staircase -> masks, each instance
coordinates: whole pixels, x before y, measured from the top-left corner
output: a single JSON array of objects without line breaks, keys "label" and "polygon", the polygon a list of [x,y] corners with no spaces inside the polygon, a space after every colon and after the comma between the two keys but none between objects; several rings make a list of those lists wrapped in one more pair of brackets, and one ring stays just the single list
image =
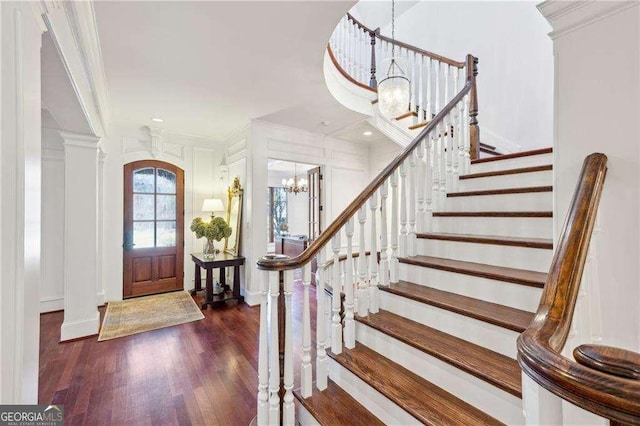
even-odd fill
[{"label": "staircase", "polygon": [[[408,112],[390,120],[380,115],[376,106],[375,71],[380,55],[392,42],[347,15],[335,31],[325,57],[325,73],[330,91],[345,105],[371,116],[370,122],[405,148],[307,249],[295,259],[266,256],[257,263],[263,271],[259,367],[258,424],[392,424],[525,424],[522,400],[522,373],[517,361],[516,338],[528,327],[538,306],[552,258],[552,150],[546,149],[502,155],[496,147],[480,143],[476,89],[477,61],[471,54],[462,63],[406,45],[398,51],[406,56],[415,83]],[[292,299],[295,269],[301,269],[303,293],[301,345],[294,351]],[[310,266],[312,259],[317,259],[315,321],[312,321]],[[300,365],[300,385],[294,384],[294,365]]]},{"label": "staircase", "polygon": [[[400,257],[399,282],[380,287],[380,310],[365,316],[356,316],[356,346],[336,354],[330,352],[329,377],[332,385],[306,399],[296,392],[300,412],[299,419],[313,419],[321,424],[486,424],[523,424],[521,372],[516,360],[516,338],[528,325],[538,304],[552,255],[551,192],[551,149],[545,149],[472,161],[470,173],[460,177],[459,192],[449,193],[441,211],[433,212],[433,232],[417,233],[416,255]],[[330,298],[324,306],[332,306]]]}]

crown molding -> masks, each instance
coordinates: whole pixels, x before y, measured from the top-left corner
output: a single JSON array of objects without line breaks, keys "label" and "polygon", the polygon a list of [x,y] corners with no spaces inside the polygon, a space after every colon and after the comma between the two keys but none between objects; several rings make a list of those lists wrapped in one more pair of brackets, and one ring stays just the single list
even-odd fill
[{"label": "crown molding", "polygon": [[90,135],[71,132],[64,131],[60,131],[59,134],[64,140],[63,144],[66,151],[67,147],[74,147],[90,149],[96,150],[100,150],[101,147],[100,142],[102,138]]},{"label": "crown molding", "polygon": [[94,7],[92,1],[65,1],[63,8],[69,21],[70,27],[85,69],[103,126],[106,130],[110,121],[110,116],[108,96],[104,66]]},{"label": "crown molding", "polygon": [[549,33],[549,37],[553,39],[563,36],[584,27],[592,24],[612,15],[626,10],[633,7],[637,7],[640,3],[636,0],[616,1],[582,0],[569,1],[563,0],[548,0],[536,6],[539,11],[551,25],[553,31]]}]

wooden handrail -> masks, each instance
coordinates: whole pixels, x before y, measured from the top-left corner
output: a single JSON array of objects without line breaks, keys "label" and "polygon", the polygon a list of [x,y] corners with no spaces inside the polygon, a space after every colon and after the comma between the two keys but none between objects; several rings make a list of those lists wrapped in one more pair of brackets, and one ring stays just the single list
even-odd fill
[{"label": "wooden handrail", "polygon": [[412,51],[426,57],[428,57],[439,61],[458,68],[462,68],[465,66],[465,62],[460,62],[419,48],[406,43],[395,40],[380,34],[380,28],[374,30],[369,28],[356,19],[351,14],[347,13],[347,18],[355,24],[359,28],[381,40],[395,45],[402,48]]},{"label": "wooden handrail", "polygon": [[568,336],[600,198],[605,178],[607,157],[603,154],[593,153],[586,158],[558,244],[539,306],[533,321],[517,340],[518,360],[524,372],[541,386],[571,403],[616,422],[631,424],[640,424],[640,381],[607,374],[577,363],[560,355]]},{"label": "wooden handrail", "polygon": [[[279,258],[275,259],[267,256],[260,258],[257,263],[258,269],[271,271],[297,269],[310,262],[327,243],[339,232],[349,219],[355,215],[360,207],[362,207],[373,194],[413,151],[427,135],[437,127],[452,110],[471,90],[472,81],[468,78],[462,89],[425,127],[395,158],[391,163],[376,176],[373,180],[342,212],[301,254],[294,258],[284,259]],[[474,60],[473,55],[467,55],[467,65],[471,68]]]}]

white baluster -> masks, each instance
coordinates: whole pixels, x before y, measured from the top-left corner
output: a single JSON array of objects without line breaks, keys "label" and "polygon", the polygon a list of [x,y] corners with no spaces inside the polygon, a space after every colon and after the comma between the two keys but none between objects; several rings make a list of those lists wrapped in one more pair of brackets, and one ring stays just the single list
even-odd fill
[{"label": "white baluster", "polygon": [[421,122],[425,120],[425,108],[424,85],[425,61],[425,56],[420,54],[419,58],[418,73],[418,112],[417,110],[418,117],[417,121]]},{"label": "white baluster", "polygon": [[426,120],[431,122],[433,115],[432,117],[433,111],[433,92],[432,88],[433,70],[433,59],[428,57],[427,66],[427,74],[426,78],[427,82],[427,103],[426,116],[427,114]]},{"label": "white baluster", "polygon": [[443,209],[446,205],[446,143],[448,138],[445,134],[447,129],[446,122],[446,116],[445,119],[441,122],[439,126],[440,132],[440,159],[439,166],[440,164],[439,177],[439,204]]},{"label": "white baluster", "polygon": [[368,67],[370,63],[367,59],[368,59],[370,52],[370,47],[368,43],[370,40],[367,33],[362,28],[361,33],[361,67],[362,83],[368,85],[369,83],[369,78]]},{"label": "white baluster", "polygon": [[378,274],[377,251],[377,230],[376,221],[377,199],[377,192],[374,192],[369,200],[369,207],[371,211],[371,222],[370,227],[371,231],[370,236],[371,236],[370,247],[370,274],[369,297],[369,311],[372,313],[378,313],[379,309],[379,303]]},{"label": "white baluster", "polygon": [[408,238],[407,223],[407,189],[408,184],[406,179],[407,173],[406,168],[406,161],[404,161],[399,165],[400,183],[400,229],[399,252],[399,257],[403,257],[407,256],[407,242]]},{"label": "white baluster", "polygon": [[397,283],[399,279],[398,242],[399,235],[398,222],[398,170],[396,170],[390,175],[391,195],[391,221],[390,244],[391,249],[390,272],[390,283]]},{"label": "white baluster", "polygon": [[[451,191],[456,192],[458,187],[459,173],[459,149],[460,133],[459,120],[460,112],[458,106],[460,103],[453,108],[453,120],[452,125],[454,128],[453,133],[451,158],[452,156],[452,173],[453,175]],[[460,86],[460,69],[456,68],[454,71],[455,75],[454,82],[454,93],[457,94]]]},{"label": "white baluster", "polygon": [[[452,151],[451,118],[451,114],[447,114],[444,122],[445,124],[445,139],[444,137],[445,145],[446,170],[445,179],[445,191],[450,191],[453,184],[452,181]],[[448,103],[451,97],[452,80],[451,75],[451,65],[446,65],[445,70],[445,103]]]},{"label": "white baluster", "polygon": [[429,233],[432,229],[433,197],[433,184],[432,182],[433,178],[432,174],[434,157],[434,153],[432,136],[433,132],[426,135],[424,140],[426,152],[425,153],[425,179],[424,183],[425,189],[425,214],[427,221],[425,225],[425,230]]},{"label": "white baluster", "polygon": [[340,264],[339,260],[340,242],[340,234],[339,232],[334,235],[332,240],[333,260],[332,269],[333,273],[332,286],[332,310],[331,343],[331,349],[334,354],[340,354],[342,351],[342,333],[340,312],[341,304]]},{"label": "white baluster", "polygon": [[271,315],[270,332],[269,361],[269,368],[270,372],[269,381],[269,424],[280,424],[280,399],[279,394],[280,376],[279,353],[279,346],[278,339],[279,333],[278,328],[278,308],[279,286],[279,271],[269,273],[270,297],[270,305],[269,307]]},{"label": "white baluster", "polygon": [[327,388],[328,360],[326,352],[325,301],[325,285],[324,285],[326,270],[324,266],[326,259],[324,248],[319,251],[318,260],[318,271],[316,279],[316,341],[317,345],[316,350],[316,387],[321,391]]},{"label": "white baluster", "polygon": [[461,175],[465,173],[465,153],[464,149],[465,133],[465,129],[466,121],[464,111],[464,98],[457,104],[456,108],[458,112],[458,136],[457,140],[458,146],[458,152],[457,150],[458,158],[457,162],[458,164],[458,175]]},{"label": "white baluster", "polygon": [[388,246],[387,216],[387,204],[388,190],[387,181],[385,180],[380,187],[381,207],[381,241],[379,277],[380,285],[387,286],[389,285],[389,275]]},{"label": "white baluster", "polygon": [[426,221],[425,212],[425,173],[426,165],[424,159],[424,151],[425,139],[422,139],[414,152],[416,159],[416,166],[417,170],[416,177],[417,202],[416,227],[415,226],[416,232],[425,232]]},{"label": "white baluster", "polygon": [[335,53],[336,54],[336,58],[341,67],[346,70],[345,66],[344,53],[344,40],[345,22],[348,18],[346,16],[341,19],[337,28],[337,49]]},{"label": "white baluster", "polygon": [[470,139],[469,116],[469,108],[470,96],[467,94],[464,101],[464,112],[463,114],[465,119],[464,130],[465,134],[464,141],[464,163],[463,161],[464,169],[464,174],[468,174],[470,169],[470,161],[471,163],[470,154],[470,147],[471,143]]},{"label": "white baluster", "polygon": [[411,81],[410,94],[410,104],[409,108],[411,112],[417,111],[416,105],[417,101],[415,92],[417,87],[416,82],[416,68],[417,60],[416,53],[407,51],[408,53],[408,59],[410,68],[411,76],[410,83]]},{"label": "white baluster", "polygon": [[354,232],[354,223],[353,218],[350,218],[345,225],[345,232],[347,239],[347,256],[345,264],[345,281],[344,285],[345,301],[344,340],[345,347],[350,349],[355,347],[355,333],[354,310],[354,282],[353,277],[354,273],[353,254],[353,246],[352,239]]},{"label": "white baluster", "polygon": [[409,186],[408,203],[408,223],[407,256],[416,256],[416,242],[417,244],[416,235],[416,158],[413,152],[408,159],[409,165],[408,182]]},{"label": "white baluster", "polygon": [[294,283],[294,270],[289,270],[285,272],[284,290],[285,306],[285,327],[284,380],[283,415],[283,425],[292,426],[295,424],[295,411],[293,391],[294,379],[293,356],[293,331],[292,298]]},{"label": "white baluster", "polygon": [[432,201],[432,205],[433,211],[437,211],[442,209],[439,198],[439,180],[440,160],[439,153],[440,151],[439,134],[440,129],[437,125],[435,129],[435,134],[432,134],[431,138],[432,140],[432,176],[431,181],[432,185],[431,189]]},{"label": "white baluster", "polygon": [[440,110],[442,106],[441,99],[441,62],[437,61],[435,68],[435,109],[434,113],[437,114]]},{"label": "white baluster", "polygon": [[364,205],[358,210],[359,234],[359,256],[358,260],[359,268],[358,291],[358,300],[357,307],[359,316],[363,317],[367,316],[369,308],[367,273],[365,239],[366,207]]},{"label": "white baluster", "polygon": [[257,400],[257,425],[268,425],[269,415],[269,364],[268,337],[269,333],[268,328],[268,295],[269,271],[262,271],[260,275],[261,281],[261,294],[260,317],[259,339],[258,378],[259,382]]},{"label": "white baluster", "polygon": [[301,378],[301,387],[300,391],[303,398],[307,398],[311,396],[312,390],[312,379],[311,348],[311,323],[310,318],[311,314],[310,309],[310,297],[309,293],[310,281],[310,272],[311,268],[308,266],[301,267],[303,290],[303,330],[302,347]]}]

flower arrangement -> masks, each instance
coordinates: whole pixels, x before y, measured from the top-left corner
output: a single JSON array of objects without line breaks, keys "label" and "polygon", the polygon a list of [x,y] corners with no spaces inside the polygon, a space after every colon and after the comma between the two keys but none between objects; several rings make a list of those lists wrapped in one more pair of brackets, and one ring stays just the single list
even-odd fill
[{"label": "flower arrangement", "polygon": [[193,219],[190,228],[191,231],[195,232],[197,238],[205,237],[209,240],[221,241],[223,238],[227,238],[232,234],[232,229],[222,217],[213,217],[210,222],[204,222],[200,216]]}]

